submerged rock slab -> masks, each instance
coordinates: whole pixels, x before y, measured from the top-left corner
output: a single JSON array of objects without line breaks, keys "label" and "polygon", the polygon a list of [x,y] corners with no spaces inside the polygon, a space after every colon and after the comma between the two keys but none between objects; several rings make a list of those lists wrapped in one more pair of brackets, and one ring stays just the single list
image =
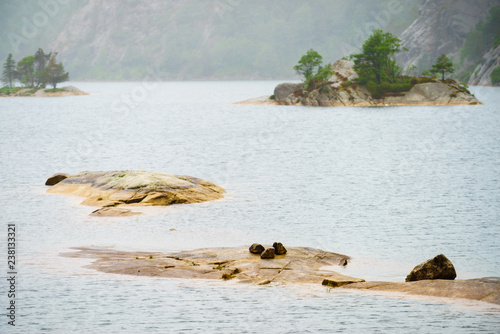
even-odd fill
[{"label": "submerged rock slab", "polygon": [[278,255],[273,259],[262,260],[259,255],[251,254],[246,247],[218,248],[209,248],[169,254],[138,252],[123,252],[106,249],[90,248],[76,248],[78,252],[63,254],[64,256],[73,257],[95,258],[97,260],[88,267],[107,273],[178,278],[225,279],[237,280],[241,282],[255,284],[265,284],[273,282],[286,283],[311,283],[320,284],[326,279],[339,285],[355,282],[363,282],[364,280],[343,275],[334,271],[322,269],[323,267],[337,265],[350,257],[339,254],[306,247],[289,247],[286,255]]},{"label": "submerged rock slab", "polygon": [[497,304],[500,304],[500,277],[489,277],[487,278],[481,278],[465,280],[427,280],[407,282],[364,282],[351,284],[341,288],[356,289],[374,291],[399,292],[412,295],[417,295],[452,298],[461,298],[475,300]]},{"label": "submerged rock slab", "polygon": [[329,289],[348,289],[399,293],[398,296],[413,295],[467,299],[491,303],[500,304],[500,277],[494,277],[463,280],[428,280],[408,282],[366,282],[362,279],[347,276],[331,270],[325,270],[326,267],[336,266],[340,267],[350,259],[348,256],[306,247],[288,247],[287,255],[278,255],[273,259],[261,259],[259,254],[250,254],[248,247],[208,248],[167,254],[154,252],[127,252],[104,248],[73,248],[79,251],[62,254],[62,256],[78,258],[90,258],[95,260],[88,268],[108,273],[128,275],[188,279],[205,279],[232,280],[244,283],[260,285],[272,283],[304,283],[323,284]]},{"label": "submerged rock slab", "polygon": [[107,207],[128,205],[139,206],[149,206],[179,204],[195,203],[213,200],[221,198],[225,190],[211,182],[190,176],[182,176],[156,172],[134,171],[91,171],[72,175],[49,188],[47,193],[60,193],[71,194],[87,198],[81,204],[93,206]]},{"label": "submerged rock slab", "polygon": [[120,217],[138,215],[142,213],[138,212],[134,212],[128,209],[117,208],[113,207],[104,207],[94,211],[89,215],[91,216],[108,217]]}]

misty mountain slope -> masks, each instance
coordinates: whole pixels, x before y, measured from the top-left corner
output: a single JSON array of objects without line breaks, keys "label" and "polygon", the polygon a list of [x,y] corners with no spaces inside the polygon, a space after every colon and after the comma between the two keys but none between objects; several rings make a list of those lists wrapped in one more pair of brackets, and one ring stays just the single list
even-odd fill
[{"label": "misty mountain slope", "polygon": [[[177,70],[180,64],[169,58],[167,51],[167,44],[173,50],[187,48],[191,49],[192,53],[182,55],[186,64],[197,53],[210,38],[214,13],[207,13],[208,5],[198,7],[189,13],[191,19],[188,26],[184,11],[185,5],[188,1],[145,1],[141,2],[121,1],[109,1],[89,0],[71,19],[67,25],[50,45],[50,49],[58,50],[75,77],[99,79],[120,79],[130,77],[139,77],[144,73],[156,71],[160,63],[165,65],[162,71]],[[183,33],[187,37],[174,42],[171,37]]]},{"label": "misty mountain slope", "polygon": [[444,53],[454,58],[454,62],[458,62],[460,58],[460,53],[469,32],[482,20],[487,16],[490,8],[496,5],[500,5],[500,0],[426,0],[420,9],[418,17],[400,36],[403,45],[409,49],[409,52],[403,52],[399,54],[397,58],[402,67],[406,68],[411,65],[416,65],[419,72],[425,69],[429,69],[435,61],[437,57]]},{"label": "misty mountain slope", "polygon": [[347,2],[339,0],[286,0],[271,1],[257,0],[225,0],[213,1],[195,0],[107,1],[87,0],[69,20],[48,49],[60,51],[60,56],[73,79],[142,80],[151,72],[166,80],[189,79],[264,79],[289,78],[295,76],[292,68],[308,49],[313,48],[322,54],[326,62],[332,62],[348,54],[346,46],[367,38],[372,28],[379,27],[399,35],[415,18],[421,0],[400,0],[397,15],[389,15],[390,20],[378,24],[378,17],[392,9],[393,0]]},{"label": "misty mountain slope", "polygon": [[18,61],[23,57],[34,54],[39,47],[47,49],[49,45],[57,36],[72,16],[85,3],[81,0],[46,0],[42,1],[24,0],[0,0],[0,58],[2,62],[6,59],[8,54],[12,53],[14,58]]},{"label": "misty mountain slope", "polygon": [[473,68],[471,76],[468,83],[472,85],[492,85],[491,78],[492,73],[495,68],[500,67],[500,46],[492,47],[482,58],[480,63]]}]

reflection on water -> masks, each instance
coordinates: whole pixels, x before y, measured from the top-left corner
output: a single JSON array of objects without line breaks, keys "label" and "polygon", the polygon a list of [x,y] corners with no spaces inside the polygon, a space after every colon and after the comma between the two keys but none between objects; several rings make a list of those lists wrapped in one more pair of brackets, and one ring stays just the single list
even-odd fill
[{"label": "reflection on water", "polygon": [[[415,265],[442,252],[454,262],[459,278],[499,276],[500,149],[498,143],[500,125],[498,88],[475,88],[477,97],[487,103],[483,106],[370,108],[316,108],[273,106],[231,106],[232,102],[271,92],[276,82],[187,82],[159,84],[139,95],[141,83],[75,83],[78,87],[93,94],[89,96],[61,98],[0,98],[0,181],[2,185],[3,221],[17,223],[21,264],[19,287],[19,332],[135,332],[139,331],[252,332],[269,329],[275,332],[442,332],[444,327],[460,334],[500,328],[498,311],[459,308],[427,299],[401,299],[355,293],[327,293],[321,288],[245,287],[234,283],[141,279],[99,274],[82,267],[87,261],[62,258],[57,255],[74,246],[110,246],[122,250],[175,251],[202,247],[235,246],[280,241],[286,245],[315,247],[353,256],[351,264],[341,273],[370,279],[401,281]],[[139,169],[191,175],[213,181],[229,191],[223,200],[191,205],[141,209],[145,215],[128,218],[107,218],[87,216],[94,209],[78,205],[81,199],[62,195],[46,195],[43,183],[52,173],[120,169]]]}]

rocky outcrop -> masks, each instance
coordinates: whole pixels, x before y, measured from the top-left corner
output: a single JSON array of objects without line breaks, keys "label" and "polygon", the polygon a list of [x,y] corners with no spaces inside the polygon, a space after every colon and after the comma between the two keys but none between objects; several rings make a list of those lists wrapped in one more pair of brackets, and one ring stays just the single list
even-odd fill
[{"label": "rocky outcrop", "polygon": [[47,190],[48,193],[65,193],[87,198],[81,204],[93,206],[107,207],[131,205],[136,206],[151,206],[195,203],[219,199],[225,191],[220,187],[208,181],[189,176],[182,176],[163,173],[139,171],[96,171],[92,172],[84,172],[68,177]]},{"label": "rocky outcrop", "polygon": [[458,82],[450,79],[443,81],[436,78],[434,82],[419,84],[415,85],[410,91],[402,93],[398,96],[388,96],[382,100],[384,100],[384,105],[464,105],[472,105],[483,104],[473,96],[467,89],[462,87]]},{"label": "rocky outcrop", "polygon": [[277,85],[274,90],[274,95],[275,99],[279,101],[284,100],[288,96],[297,90],[301,89],[303,87],[303,83],[284,83]]},{"label": "rocky outcrop", "polygon": [[248,247],[226,247],[224,248],[211,248],[167,254],[140,252],[123,252],[111,250],[107,248],[77,248],[80,252],[72,252],[62,255],[70,257],[80,257],[97,259],[88,267],[107,273],[160,277],[212,279],[230,279],[253,284],[284,283],[309,283],[320,284],[326,279],[335,284],[342,285],[346,282],[363,282],[364,280],[343,275],[329,268],[342,268],[337,264],[348,256],[306,247],[289,247],[287,255],[264,260],[248,252]]},{"label": "rocky outcrop", "polygon": [[331,83],[331,87],[339,88],[343,82],[349,81],[359,78],[358,74],[353,70],[354,63],[351,61],[342,59],[337,61],[332,65],[331,69],[333,73],[329,80]]},{"label": "rocky outcrop", "polygon": [[454,267],[450,260],[442,254],[439,255],[416,266],[406,278],[406,282],[425,280],[433,280],[437,279],[454,280],[457,275]]},{"label": "rocky outcrop", "polygon": [[495,5],[498,5],[498,0],[426,0],[420,8],[418,17],[399,37],[402,42],[402,46],[409,48],[409,52],[402,52],[398,54],[397,60],[404,70],[411,65],[416,65],[420,71],[431,68],[431,66],[440,55],[444,53],[452,57],[457,61],[460,55],[460,50],[463,45],[467,35],[476,25],[481,20],[486,17],[490,8]]},{"label": "rocky outcrop", "polygon": [[312,91],[307,91],[301,87],[285,97],[281,95],[276,97],[277,104],[286,105],[319,106],[383,106],[422,105],[469,105],[482,104],[464,87],[454,80],[426,79],[421,82],[416,84],[408,92],[388,93],[383,97],[379,99],[373,98],[367,88],[352,81],[357,75],[353,68],[354,63],[346,60],[338,60],[332,67],[333,74],[328,84],[320,89],[316,89]]},{"label": "rocky outcrop", "polygon": [[47,179],[45,183],[45,185],[50,186],[54,185],[69,177],[70,176],[69,174],[61,173],[57,173]]},{"label": "rocky outcrop", "polygon": [[500,46],[495,47],[497,48],[492,48],[484,55],[480,64],[476,66],[469,80],[469,84],[474,85],[482,85],[486,86],[489,85],[493,85],[491,79],[492,72],[495,68],[500,67]]}]

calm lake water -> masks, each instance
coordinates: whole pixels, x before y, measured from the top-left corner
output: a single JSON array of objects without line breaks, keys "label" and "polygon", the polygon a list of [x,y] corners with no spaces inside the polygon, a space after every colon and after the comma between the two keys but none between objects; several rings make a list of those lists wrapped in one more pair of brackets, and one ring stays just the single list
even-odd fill
[{"label": "calm lake water", "polygon": [[[250,286],[229,282],[141,278],[99,273],[82,267],[89,261],[59,256],[74,246],[113,247],[118,250],[173,251],[204,247],[237,246],[278,241],[291,246],[308,246],[350,255],[354,260],[340,272],[369,280],[402,281],[414,266],[443,252],[454,264],[460,279],[500,275],[500,88],[471,88],[485,106],[354,108],[323,108],[280,106],[243,106],[230,103],[271,93],[277,82],[171,82],[163,83],[73,83],[92,95],[60,98],[0,98],[0,172],[3,234],[1,246],[3,256],[1,308],[6,310],[6,236],[8,223],[16,223],[18,256],[17,315],[15,330],[2,316],[0,332],[37,333],[126,333],[149,332],[176,333],[252,333],[264,331],[275,333],[445,333],[500,332],[500,307],[468,301],[458,304],[443,299],[332,291],[328,293],[322,286]],[[192,205],[140,209],[146,214],[130,218],[88,217],[93,208],[79,205],[82,199],[45,193],[45,178],[57,172],[75,173],[85,170],[116,170],[120,169],[143,170],[191,175],[213,181],[228,190],[224,200]]]}]

